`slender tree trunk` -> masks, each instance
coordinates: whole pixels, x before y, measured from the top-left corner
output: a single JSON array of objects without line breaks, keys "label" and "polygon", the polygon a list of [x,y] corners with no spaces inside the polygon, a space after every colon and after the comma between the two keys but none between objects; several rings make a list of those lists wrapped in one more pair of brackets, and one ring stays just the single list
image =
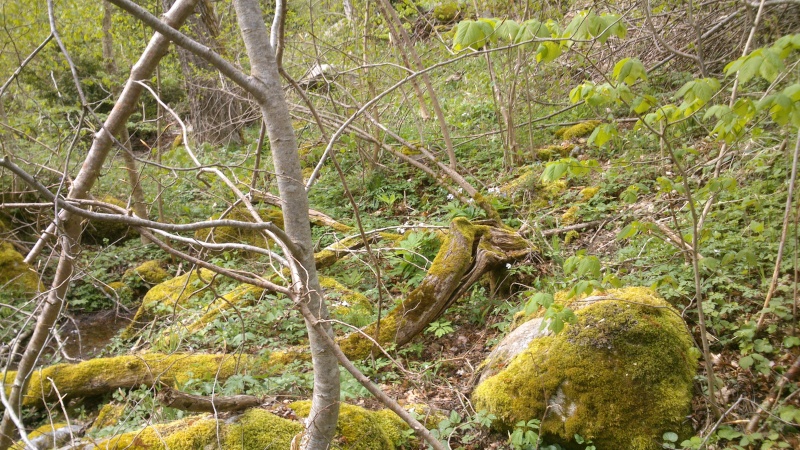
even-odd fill
[{"label": "slender tree trunk", "polygon": [[[189,114],[189,122],[194,130],[193,137],[199,141],[214,144],[223,144],[233,142],[242,143],[241,128],[241,118],[244,107],[238,96],[232,94],[231,87],[224,84],[216,69],[204,59],[182,48],[177,49],[185,82],[187,97],[190,109]],[[219,32],[219,21],[210,0],[198,0],[196,11],[187,21],[187,35],[221,55],[225,56],[225,52],[218,40]],[[163,6],[166,11],[174,4],[176,0],[163,0]]]},{"label": "slender tree trunk", "polygon": [[[61,254],[52,287],[46,299],[40,307],[34,332],[26,347],[19,364],[17,373],[8,396],[10,408],[5,411],[0,428],[0,450],[5,450],[13,443],[14,429],[11,412],[19,416],[21,401],[21,393],[25,392],[30,375],[50,335],[50,331],[55,323],[64,305],[64,301],[73,271],[73,256],[78,249],[81,229],[80,220],[62,210],[58,217]],[[112,110],[102,129],[97,133],[87,156],[68,194],[68,198],[85,198],[91,189],[101,172],[102,167],[111,147],[112,141],[110,133],[117,135],[124,126],[130,114],[135,111],[142,88],[136,81],[149,79],[161,59],[166,53],[169,47],[169,41],[159,34],[155,34],[139,61],[133,66],[130,77],[118,101]],[[197,0],[178,0],[173,7],[165,16],[164,20],[174,28],[178,28],[193,10]]]},{"label": "slender tree trunk", "polygon": [[[296,248],[295,257],[302,271],[299,288],[301,299],[318,319],[328,319],[328,311],[321,295],[322,291],[316,273],[308,211],[308,201],[304,187],[295,135],[281,85],[273,48],[257,0],[234,0],[238,22],[251,64],[251,74],[262,83],[265,100],[259,103],[265,118],[280,196],[283,202],[284,229]],[[314,386],[311,409],[302,443],[304,449],[328,449],[334,436],[338,419],[339,401],[339,373],[337,357],[326,347],[325,339],[310,322],[306,321],[314,371]],[[334,336],[330,325],[326,324],[324,330],[330,336]]]},{"label": "slender tree trunk", "polygon": [[106,1],[103,1],[102,36],[102,53],[105,64],[106,71],[110,74],[114,74],[116,71],[116,63],[114,59],[113,44],[113,38],[111,34],[112,20],[112,5]]}]

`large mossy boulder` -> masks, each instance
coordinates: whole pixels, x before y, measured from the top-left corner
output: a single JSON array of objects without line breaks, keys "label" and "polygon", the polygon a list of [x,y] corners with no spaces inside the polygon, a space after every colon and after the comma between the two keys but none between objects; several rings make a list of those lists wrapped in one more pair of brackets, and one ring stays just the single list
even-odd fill
[{"label": "large mossy boulder", "polygon": [[625,288],[590,297],[567,299],[565,294],[558,294],[555,301],[574,310],[578,320],[556,335],[541,330],[542,317],[533,317],[507,336],[490,356],[484,365],[485,372],[472,396],[476,410],[485,410],[497,416],[496,428],[508,430],[521,420],[541,419],[541,432],[545,438],[571,449],[584,448],[573,441],[575,434],[591,440],[598,449],[654,450],[661,448],[661,436],[668,431],[684,434],[690,430],[684,421],[689,411],[697,359],[692,340],[681,317],[668,303],[647,288]]}]

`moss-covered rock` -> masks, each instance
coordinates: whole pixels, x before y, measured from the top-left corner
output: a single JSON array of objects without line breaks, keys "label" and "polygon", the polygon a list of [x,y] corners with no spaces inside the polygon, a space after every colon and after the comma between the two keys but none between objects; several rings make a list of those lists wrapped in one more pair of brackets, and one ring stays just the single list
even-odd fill
[{"label": "moss-covered rock", "polygon": [[[402,431],[409,428],[394,412],[388,410],[372,411],[356,406],[342,403],[340,407],[340,414],[337,426],[337,436],[331,449],[354,450],[393,450],[399,447],[403,441]],[[310,410],[311,401],[301,401],[288,405],[301,417],[307,417]]]},{"label": "moss-covered rock", "polygon": [[[544,435],[570,449],[584,448],[571,441],[575,434],[591,440],[600,449],[656,450],[661,448],[660,437],[667,431],[686,433],[684,417],[688,414],[692,397],[692,382],[697,362],[691,338],[679,314],[665,301],[646,288],[628,288],[610,291],[600,296],[567,300],[565,294],[558,295],[556,301],[575,310],[578,320],[557,335],[539,332],[541,317],[533,317],[533,322],[510,334],[508,338],[522,339],[516,350],[495,356],[484,364],[489,373],[472,394],[475,407],[495,414],[498,418],[495,427],[509,430],[519,421],[543,418],[541,430]],[[525,327],[530,329],[526,341]]]},{"label": "moss-covered rock", "polygon": [[539,161],[550,161],[562,158],[567,157],[575,146],[567,143],[566,145],[550,145],[545,147],[539,148],[535,150],[536,159]]},{"label": "moss-covered rock", "polygon": [[444,24],[451,23],[459,16],[461,12],[461,8],[458,3],[453,1],[443,2],[435,6],[433,10],[433,16],[437,22]]},{"label": "moss-covered rock", "polygon": [[303,426],[299,423],[282,418],[260,409],[251,409],[241,416],[232,424],[226,427],[223,448],[232,450],[237,449],[289,449],[293,438],[303,430]]},{"label": "moss-covered rock", "polygon": [[138,266],[125,272],[123,276],[124,279],[134,278],[151,285],[155,285],[163,282],[170,278],[169,272],[162,268],[160,260],[151,260],[145,262]]},{"label": "moss-covered rock", "polygon": [[557,137],[559,137],[565,140],[570,140],[588,135],[598,126],[603,122],[596,120],[589,120],[571,126],[558,129],[555,133]]},{"label": "moss-covered rock", "polygon": [[[127,225],[122,223],[95,221],[88,222],[82,235],[82,239],[89,243],[100,245],[107,243],[118,243],[126,239],[138,236],[138,232]],[[98,200],[123,208],[128,208],[127,203],[109,195],[106,195]],[[107,210],[102,212],[108,212]]]},{"label": "moss-covered rock", "polygon": [[151,288],[144,297],[140,306],[132,322],[122,333],[122,337],[127,339],[133,336],[140,327],[161,315],[174,313],[178,311],[190,300],[204,294],[216,280],[215,274],[211,270],[199,269],[165,281]]},{"label": "moss-covered rock", "polygon": [[[0,302],[17,306],[21,303],[31,299],[43,289],[37,274],[29,265],[25,263],[22,255],[8,242],[0,242]],[[10,313],[10,309],[3,307],[0,311],[0,318],[5,317]]]},{"label": "moss-covered rock", "polygon": [[357,327],[365,326],[371,322],[373,310],[372,304],[366,296],[358,292],[352,290],[346,287],[333,278],[329,277],[320,277],[320,283],[325,293],[326,298],[329,303],[330,312],[332,317]]},{"label": "moss-covered rock", "polygon": [[[202,229],[195,232],[195,238],[201,241],[207,241],[218,243],[239,243],[246,244],[262,248],[268,248],[267,240],[259,230],[249,229],[244,229],[233,227],[219,227],[212,229]],[[260,216],[264,221],[271,222],[282,229],[284,225],[282,210],[271,206],[257,209]],[[231,210],[223,219],[245,222],[255,222],[249,211],[242,205],[238,205]],[[214,215],[208,220],[216,220],[220,218],[220,215]],[[256,256],[259,254],[254,253],[250,256]]]}]

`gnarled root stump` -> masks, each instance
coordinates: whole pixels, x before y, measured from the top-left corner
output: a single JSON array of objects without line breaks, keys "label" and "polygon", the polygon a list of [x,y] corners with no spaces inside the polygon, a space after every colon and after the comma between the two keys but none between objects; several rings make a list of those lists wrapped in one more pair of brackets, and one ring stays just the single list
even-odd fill
[{"label": "gnarled root stump", "polygon": [[381,345],[393,343],[399,346],[407,343],[439,317],[483,275],[498,267],[524,258],[535,251],[528,242],[515,232],[494,225],[474,224],[464,218],[455,218],[451,224],[449,232],[427,274],[420,284],[405,300],[378,323],[374,323],[339,340],[342,350],[351,359],[363,358],[369,354],[374,344],[362,334],[373,337]]}]

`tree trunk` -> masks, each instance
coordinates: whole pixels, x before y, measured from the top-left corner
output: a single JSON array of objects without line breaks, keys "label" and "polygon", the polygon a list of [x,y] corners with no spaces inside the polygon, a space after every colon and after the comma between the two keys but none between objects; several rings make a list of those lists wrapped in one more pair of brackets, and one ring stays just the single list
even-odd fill
[{"label": "tree trunk", "polygon": [[[198,141],[213,144],[241,143],[242,113],[245,108],[239,97],[231,92],[232,86],[224,85],[216,69],[204,59],[178,46],[177,50],[185,82],[186,92],[189,105],[189,121],[194,131],[193,135]],[[218,40],[219,32],[219,21],[209,0],[198,0],[196,11],[187,21],[187,34],[197,41],[223,56],[225,52]],[[164,10],[169,9],[177,0],[163,0]]]},{"label": "tree trunk", "polygon": [[[64,301],[73,271],[73,259],[78,249],[81,229],[80,218],[76,218],[62,210],[58,217],[61,254],[52,287],[46,299],[40,307],[34,332],[21,358],[16,375],[8,396],[9,403],[0,424],[0,450],[5,450],[13,443],[14,425],[11,415],[19,417],[21,402],[21,393],[26,391],[29,378],[54,325],[64,305]],[[100,174],[112,143],[109,133],[118,134],[120,129],[124,127],[130,114],[135,111],[142,88],[136,81],[149,79],[161,59],[166,53],[169,47],[169,41],[159,34],[155,34],[139,61],[133,66],[130,77],[118,101],[112,110],[102,129],[97,133],[87,156],[68,194],[68,198],[85,198]],[[174,28],[178,28],[192,11],[197,0],[179,0],[163,19]]]},{"label": "tree trunk", "polygon": [[[263,14],[256,0],[234,0],[237,18],[250,61],[252,75],[261,82],[265,98],[260,105],[266,124],[273,158],[279,193],[282,200],[285,230],[296,249],[294,257],[303,272],[300,279],[293,280],[300,289],[300,301],[305,302],[317,319],[328,320],[328,312],[321,294],[322,290],[316,272],[308,211],[308,199],[305,191],[295,136],[277,68],[274,51],[270,44],[269,34],[262,18]],[[327,347],[324,340],[312,323],[306,322],[314,371],[314,387],[311,407],[302,444],[303,449],[328,449],[335,434],[339,410],[339,371],[337,358]],[[325,332],[330,336],[334,336],[330,324],[326,323]]]}]

